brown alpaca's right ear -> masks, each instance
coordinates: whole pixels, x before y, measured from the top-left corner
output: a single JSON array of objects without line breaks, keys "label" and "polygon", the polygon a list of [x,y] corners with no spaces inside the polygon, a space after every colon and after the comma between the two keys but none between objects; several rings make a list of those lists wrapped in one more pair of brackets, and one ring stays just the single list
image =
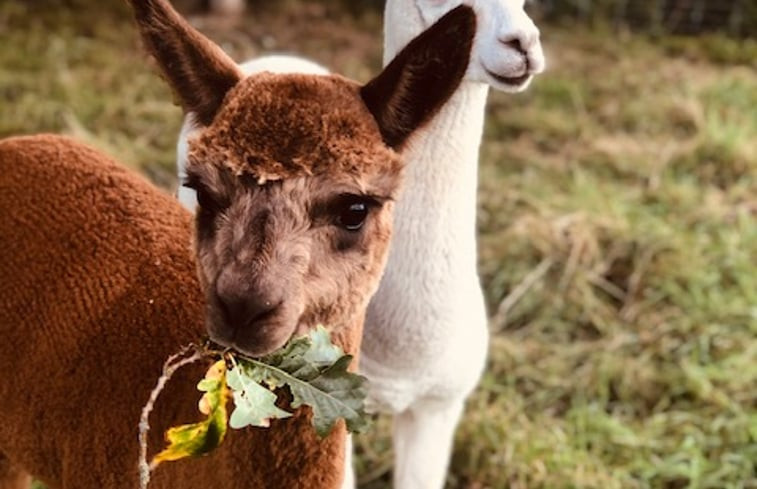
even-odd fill
[{"label": "brown alpaca's right ear", "polygon": [[193,113],[197,122],[206,126],[211,123],[226,94],[243,76],[234,61],[215,44],[188,24],[171,6],[167,0],[127,0],[134,10],[136,21],[143,41],[147,49],[153,56],[178,97],[186,113]]},{"label": "brown alpaca's right ear", "polygon": [[447,101],[459,85],[467,69],[476,29],[476,18],[472,8],[461,5],[451,11],[409,43],[379,75],[361,89],[362,98],[377,121],[385,143],[392,148],[398,149],[416,129],[430,120]]}]

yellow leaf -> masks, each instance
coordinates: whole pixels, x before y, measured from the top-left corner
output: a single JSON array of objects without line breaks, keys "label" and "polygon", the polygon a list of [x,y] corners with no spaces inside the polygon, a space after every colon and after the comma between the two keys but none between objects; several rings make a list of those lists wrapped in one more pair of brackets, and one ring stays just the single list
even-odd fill
[{"label": "yellow leaf", "polygon": [[200,411],[208,417],[204,420],[197,423],[183,425],[171,428],[166,433],[167,447],[154,457],[150,465],[153,468],[165,461],[173,461],[188,457],[196,457],[208,453],[217,447],[224,439],[227,429],[228,416],[226,407],[229,396],[229,390],[226,383],[226,366],[224,361],[220,360],[212,365],[208,370],[204,378],[198,385],[198,389],[205,392],[200,401],[199,406]]}]

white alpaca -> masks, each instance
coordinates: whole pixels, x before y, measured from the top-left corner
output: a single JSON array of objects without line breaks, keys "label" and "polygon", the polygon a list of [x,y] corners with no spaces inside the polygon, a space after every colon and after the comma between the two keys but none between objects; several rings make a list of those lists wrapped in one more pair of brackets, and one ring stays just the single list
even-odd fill
[{"label": "white alpaca", "polygon": [[[439,115],[412,140],[403,153],[407,163],[406,182],[396,209],[396,225],[388,263],[378,291],[369,304],[361,350],[360,369],[370,380],[370,398],[381,409],[395,414],[394,438],[395,456],[394,485],[396,489],[435,489],[443,487],[454,433],[465,400],[478,382],[485,361],[488,341],[487,319],[477,271],[475,228],[478,152],[482,134],[488,85],[511,93],[526,89],[533,75],[545,69],[538,29],[524,11],[524,0],[475,0],[462,2],[474,6],[478,19],[477,34],[466,79]],[[458,0],[386,0],[384,62],[388,61],[417,34],[453,7],[462,3]]]},{"label": "white alpaca", "polygon": [[[488,337],[486,313],[476,267],[475,225],[478,152],[483,130],[484,111],[489,85],[507,92],[523,91],[545,65],[537,28],[524,10],[524,0],[386,0],[384,61],[389,62],[411,39],[461,2],[474,6],[478,19],[477,34],[466,79],[437,117],[413,138],[403,153],[407,163],[405,187],[397,203],[395,233],[387,266],[378,291],[369,305],[361,351],[360,370],[371,381],[369,399],[375,409],[395,414],[394,440],[395,452],[394,484],[396,489],[441,488],[444,483],[454,431],[462,412],[464,401],[478,382],[486,358]],[[241,65],[245,72],[271,71],[319,73],[325,68],[295,57],[266,57]],[[189,125],[185,123],[179,142],[178,166],[181,175],[184,160],[182,149]],[[196,205],[191,191],[184,189],[178,194],[182,203],[191,209]],[[343,487],[354,485],[350,474]]]}]

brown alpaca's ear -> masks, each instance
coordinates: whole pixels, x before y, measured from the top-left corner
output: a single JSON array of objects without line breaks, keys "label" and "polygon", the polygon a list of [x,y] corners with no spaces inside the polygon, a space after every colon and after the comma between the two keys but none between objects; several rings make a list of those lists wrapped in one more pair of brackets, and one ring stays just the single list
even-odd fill
[{"label": "brown alpaca's ear", "polygon": [[428,121],[447,101],[459,85],[467,69],[476,28],[476,19],[472,7],[460,6],[451,11],[409,43],[380,74],[361,89],[362,98],[377,121],[385,143],[395,149],[399,148],[413,131]]},{"label": "brown alpaca's ear", "polygon": [[133,8],[140,33],[147,50],[153,55],[165,76],[180,100],[185,112],[194,114],[197,122],[206,126],[211,123],[226,94],[243,77],[235,62],[215,44],[188,24],[171,6],[167,0],[126,0]]}]

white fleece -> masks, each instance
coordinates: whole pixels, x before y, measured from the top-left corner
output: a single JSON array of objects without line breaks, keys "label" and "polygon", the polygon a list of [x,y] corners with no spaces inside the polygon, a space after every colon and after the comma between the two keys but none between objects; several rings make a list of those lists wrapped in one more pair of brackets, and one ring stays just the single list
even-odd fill
[{"label": "white fleece", "polygon": [[[525,89],[534,73],[542,71],[545,65],[537,28],[523,10],[522,0],[467,0],[477,12],[478,27],[466,80],[430,124],[414,136],[404,153],[407,179],[395,209],[395,227],[387,266],[378,291],[369,305],[361,350],[360,370],[369,378],[369,398],[375,408],[395,414],[394,440],[395,452],[394,489],[439,489],[444,485],[453,436],[466,399],[477,383],[486,359],[488,340],[487,318],[477,272],[475,231],[478,153],[482,135],[488,85],[511,93]],[[385,64],[413,38],[450,9],[462,3],[458,0],[387,0],[385,15]]]}]

